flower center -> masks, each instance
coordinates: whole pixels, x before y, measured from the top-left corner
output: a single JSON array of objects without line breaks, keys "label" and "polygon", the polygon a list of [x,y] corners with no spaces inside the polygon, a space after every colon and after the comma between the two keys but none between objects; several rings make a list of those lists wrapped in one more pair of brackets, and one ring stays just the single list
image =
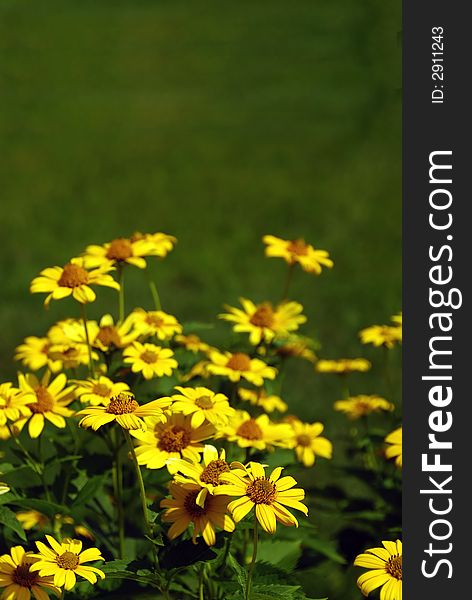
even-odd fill
[{"label": "flower center", "polygon": [[247,354],[243,353],[234,353],[228,361],[226,367],[236,371],[246,371],[250,370],[251,364],[251,359]]},{"label": "flower center", "polygon": [[271,328],[274,323],[274,313],[270,304],[269,303],[265,303],[260,305],[250,319],[250,323],[258,327],[265,328]]},{"label": "flower center", "polygon": [[78,287],[87,283],[89,276],[87,271],[81,266],[69,263],[64,266],[61,276],[58,281],[59,286],[64,287],[73,288]]},{"label": "flower center", "polygon": [[111,326],[104,326],[100,328],[100,329],[95,339],[103,344],[103,346],[108,347],[112,345],[119,347],[120,345],[120,337],[115,327]]},{"label": "flower center", "polygon": [[160,317],[154,314],[148,314],[145,319],[146,323],[151,326],[158,328],[163,326],[164,324],[164,320]]},{"label": "flower center", "polygon": [[54,399],[46,388],[42,386],[38,386],[35,390],[37,401],[31,404],[27,404],[33,413],[42,413],[50,411],[54,405]]},{"label": "flower center", "polygon": [[385,568],[388,573],[398,580],[402,580],[402,555],[396,555],[390,557],[386,563]]},{"label": "flower center", "polygon": [[74,570],[79,564],[79,558],[77,554],[67,551],[64,554],[56,556],[56,561],[59,566],[60,567],[67,570]]},{"label": "flower center", "polygon": [[24,563],[17,566],[13,572],[11,576],[14,583],[22,587],[30,588],[36,583],[39,578],[39,572],[30,571],[30,563]]},{"label": "flower center", "polygon": [[92,391],[95,394],[102,397],[106,397],[108,396],[110,392],[110,388],[106,384],[100,383],[98,383],[93,386]]},{"label": "flower center", "polygon": [[261,429],[255,420],[251,418],[248,420],[243,422],[239,427],[235,433],[239,436],[249,440],[260,440],[264,437]]},{"label": "flower center", "polygon": [[311,442],[311,438],[307,435],[306,434],[302,434],[298,436],[297,437],[297,441],[298,445],[306,447],[310,446]]},{"label": "flower center", "polygon": [[287,248],[289,252],[290,252],[295,255],[299,256],[303,256],[307,254],[308,252],[308,247],[307,245],[303,239],[297,239],[290,242]]},{"label": "flower center", "polygon": [[174,425],[165,428],[162,432],[159,437],[158,445],[159,449],[168,452],[179,452],[190,444],[191,436],[187,430],[180,426]]},{"label": "flower center", "polygon": [[256,504],[267,504],[269,505],[273,503],[276,497],[276,489],[275,484],[266,478],[258,478],[249,484],[246,491],[246,495]]},{"label": "flower center", "polygon": [[152,364],[156,362],[159,355],[155,352],[150,350],[145,350],[140,356],[141,360],[148,364]]},{"label": "flower center", "polygon": [[116,396],[112,398],[106,409],[107,413],[118,415],[125,414],[130,414],[134,412],[139,406],[138,402],[135,400],[134,396],[130,394],[121,393]]},{"label": "flower center", "polygon": [[228,464],[225,460],[217,459],[210,462],[206,467],[200,476],[200,480],[205,483],[211,484],[215,486],[219,485],[219,478],[222,473],[229,472],[230,468]]},{"label": "flower center", "polygon": [[210,409],[214,407],[213,400],[208,396],[204,396],[197,398],[195,401],[196,406],[197,406],[202,409]]},{"label": "flower center", "polygon": [[133,256],[133,252],[131,243],[127,239],[123,238],[117,238],[111,242],[108,248],[105,256],[111,260],[119,261],[123,261]]},{"label": "flower center", "polygon": [[196,499],[198,495],[199,491],[190,491],[185,498],[184,503],[184,507],[188,514],[193,518],[199,517],[205,514],[206,510],[196,504]]}]

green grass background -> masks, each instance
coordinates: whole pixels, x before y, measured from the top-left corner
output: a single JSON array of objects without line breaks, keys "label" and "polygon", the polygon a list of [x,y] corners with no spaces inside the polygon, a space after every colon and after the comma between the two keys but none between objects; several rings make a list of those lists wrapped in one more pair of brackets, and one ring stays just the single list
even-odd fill
[{"label": "green grass background", "polygon": [[[258,301],[281,296],[286,265],[263,257],[262,234],[269,233],[288,238],[303,237],[318,247],[329,250],[337,265],[319,278],[298,272],[291,295],[303,302],[310,319],[308,330],[323,342],[322,355],[332,357],[362,354],[382,359],[381,355],[358,345],[357,330],[374,322],[384,322],[401,307],[401,139],[400,50],[401,4],[396,0],[198,1],[130,0],[0,0],[0,145],[1,216],[0,373],[4,379],[16,372],[10,355],[25,335],[41,335],[53,321],[77,309],[71,302],[52,303],[49,312],[43,310],[41,296],[29,296],[28,283],[43,267],[66,262],[90,243],[101,243],[136,230],[172,232],[179,240],[176,250],[157,268],[156,275],[165,309],[184,320],[212,321],[225,301],[234,305],[241,294]],[[306,418],[328,417],[338,391],[331,379],[313,377],[308,366],[297,367],[286,385],[287,400]],[[138,272],[133,272],[128,307],[151,302]],[[332,583],[327,575],[320,592],[341,598],[359,597],[340,581]],[[358,392],[382,391],[375,368],[359,385]],[[90,315],[96,316],[116,298],[105,290]]]}]

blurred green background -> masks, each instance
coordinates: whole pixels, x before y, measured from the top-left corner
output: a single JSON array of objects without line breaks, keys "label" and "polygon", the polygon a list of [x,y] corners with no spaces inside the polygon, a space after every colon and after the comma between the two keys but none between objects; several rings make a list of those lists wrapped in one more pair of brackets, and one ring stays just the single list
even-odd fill
[{"label": "blurred green background", "polygon": [[[298,271],[291,296],[302,301],[310,318],[307,330],[323,343],[322,356],[335,357],[362,354],[382,360],[381,354],[359,347],[357,330],[372,323],[385,322],[401,307],[401,50],[400,45],[401,3],[396,0],[326,0],[210,2],[139,0],[2,0],[0,4],[0,140],[1,220],[0,373],[3,379],[16,372],[10,356],[25,335],[42,335],[53,321],[77,309],[69,301],[52,304],[49,312],[42,308],[42,297],[28,295],[29,281],[45,266],[64,263],[90,243],[100,243],[138,231],[164,231],[178,237],[177,249],[155,270],[164,307],[183,321],[212,321],[225,302],[234,305],[241,294],[257,301],[280,298],[285,274],[284,262],[263,257],[262,235],[268,232],[288,239],[301,237],[332,254],[336,267],[318,278]],[[332,379],[313,378],[307,365],[294,370],[286,399],[307,419],[331,415],[331,404],[338,392]],[[325,574],[319,595],[329,592],[331,598],[359,598],[359,594],[341,579]],[[137,269],[132,276],[128,307],[152,302]],[[358,392],[382,392],[375,370],[360,383]],[[105,289],[90,315],[95,316],[117,299]],[[331,423],[329,437],[337,438]]]}]

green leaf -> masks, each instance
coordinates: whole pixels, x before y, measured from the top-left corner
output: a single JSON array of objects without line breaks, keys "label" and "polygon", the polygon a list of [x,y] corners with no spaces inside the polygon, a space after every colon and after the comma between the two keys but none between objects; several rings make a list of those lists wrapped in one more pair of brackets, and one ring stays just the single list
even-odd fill
[{"label": "green leaf", "polygon": [[253,587],[252,596],[252,600],[292,600],[298,597],[299,599],[299,594],[300,586],[276,585],[257,585]]},{"label": "green leaf", "polygon": [[105,574],[108,574],[116,572],[122,572],[126,571],[130,561],[128,560],[113,560],[101,565],[100,568]]},{"label": "green leaf", "polygon": [[319,539],[311,536],[306,536],[303,540],[304,545],[334,561],[340,564],[345,564],[346,560],[338,553],[334,546],[334,544],[329,541]]},{"label": "green leaf", "polygon": [[264,541],[260,543],[258,551],[258,557],[260,561],[263,561],[276,566],[287,571],[294,571],[302,552],[300,541],[274,540],[276,541]]},{"label": "green leaf", "polygon": [[8,472],[4,471],[1,477],[1,480],[10,486],[14,488],[20,489],[40,486],[42,482],[37,473],[29,466],[24,466],[22,467],[15,468]]},{"label": "green leaf", "polygon": [[95,496],[102,486],[104,481],[105,477],[101,475],[97,475],[88,480],[86,484],[82,488],[79,492],[72,505],[72,507],[82,506]]},{"label": "green leaf", "polygon": [[11,503],[22,508],[28,509],[35,510],[49,517],[53,517],[56,514],[69,514],[69,509],[62,505],[42,500],[30,498],[16,498],[11,501]]},{"label": "green leaf", "polygon": [[228,565],[235,571],[237,580],[241,588],[243,593],[245,593],[247,586],[247,573],[246,569],[241,566],[236,560],[230,552],[227,557]]},{"label": "green leaf", "polygon": [[12,529],[22,540],[26,541],[26,536],[24,531],[21,525],[17,519],[14,512],[6,506],[0,506],[0,524],[2,524],[6,527]]}]

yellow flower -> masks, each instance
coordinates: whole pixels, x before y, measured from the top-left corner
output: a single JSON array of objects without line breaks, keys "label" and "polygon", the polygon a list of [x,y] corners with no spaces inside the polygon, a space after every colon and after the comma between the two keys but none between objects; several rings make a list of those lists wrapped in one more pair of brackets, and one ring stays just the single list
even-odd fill
[{"label": "yellow flower", "polygon": [[186,383],[197,377],[204,379],[207,379],[211,376],[207,369],[208,365],[210,364],[209,361],[203,360],[205,361],[200,361],[193,365],[189,372],[185,374],[180,376],[180,380],[182,383]]},{"label": "yellow flower", "polygon": [[49,600],[49,597],[45,590],[51,591],[59,598],[61,594],[60,589],[53,584],[53,578],[49,576],[44,576],[33,570],[32,566],[38,563],[38,559],[30,553],[26,553],[24,549],[20,546],[15,546],[10,549],[10,554],[5,554],[0,557],[0,588],[4,588],[2,596],[2,600],[30,600],[32,594],[35,600]]},{"label": "yellow flower", "polygon": [[289,421],[293,431],[293,442],[296,454],[298,460],[303,463],[305,467],[310,467],[314,465],[316,456],[318,456],[329,459],[332,458],[332,443],[327,439],[319,435],[323,432],[324,427],[321,423],[317,422],[311,424],[302,422],[296,419]]},{"label": "yellow flower", "polygon": [[334,403],[334,409],[337,411],[343,412],[348,415],[350,419],[357,419],[373,412],[386,411],[394,411],[394,405],[383,398],[375,395],[358,395],[347,399],[338,401]]},{"label": "yellow flower", "polygon": [[60,360],[53,360],[50,355],[51,341],[46,337],[40,337],[30,336],[25,338],[24,342],[15,349],[15,360],[23,362],[21,363],[32,371],[36,371],[46,366],[47,366],[49,370],[55,373],[62,369],[62,364]]},{"label": "yellow flower", "polygon": [[183,459],[169,459],[169,462],[172,466],[172,472],[175,473],[174,480],[180,483],[191,483],[196,484],[201,488],[199,493],[196,498],[197,505],[203,507],[207,493],[213,494],[216,487],[220,485],[220,477],[222,474],[230,471],[230,466],[225,459],[225,450],[218,451],[214,446],[208,444],[204,446],[202,462],[198,463]]},{"label": "yellow flower", "polygon": [[182,534],[192,522],[193,526],[192,539],[195,543],[197,536],[202,535],[206,544],[210,546],[216,543],[215,526],[228,532],[233,532],[235,528],[233,520],[226,514],[229,500],[229,496],[219,496],[207,495],[203,506],[197,505],[196,500],[201,490],[200,486],[190,483],[180,484],[173,481],[170,485],[171,498],[162,499],[160,506],[167,509],[162,517],[162,521],[173,523],[168,532],[168,537],[172,540]]},{"label": "yellow flower", "polygon": [[143,234],[139,232],[135,232],[131,237],[132,242],[143,240],[148,244],[149,255],[164,258],[173,248],[177,240],[174,236],[159,232],[152,234]]},{"label": "yellow flower", "polygon": [[164,419],[164,410],[169,407],[170,402],[165,398],[152,401],[143,405],[139,405],[134,395],[128,392],[121,392],[116,396],[112,397],[107,406],[96,406],[87,408],[82,410],[77,413],[78,417],[84,415],[78,425],[85,428],[91,428],[96,431],[102,426],[115,421],[125,430],[147,429],[143,417],[154,417],[158,419]]},{"label": "yellow flower", "polygon": [[340,358],[342,359],[332,360],[320,359],[315,366],[315,370],[322,373],[333,373],[344,374],[357,371],[358,372],[366,372],[371,368],[371,364],[368,360],[361,358],[352,359]]},{"label": "yellow flower", "polygon": [[243,388],[239,388],[238,393],[240,397],[243,401],[248,401],[253,405],[261,407],[265,412],[270,413],[276,410],[280,412],[286,412],[288,408],[287,404],[277,395],[269,394],[263,389],[261,388],[257,390],[251,390]]},{"label": "yellow flower", "polygon": [[243,470],[234,470],[224,474],[221,478],[226,482],[214,490],[216,495],[240,496],[237,500],[232,501],[228,506],[236,523],[240,521],[255,507],[256,518],[265,531],[272,534],[276,532],[276,521],[288,526],[298,526],[298,522],[295,517],[286,507],[299,510],[307,516],[308,508],[301,502],[306,495],[303,489],[294,487],[297,483],[293,477],[289,476],[281,477],[282,467],[275,468],[269,477],[266,476],[264,468],[260,463],[250,462],[249,467],[246,471],[247,476],[242,476]]},{"label": "yellow flower", "polygon": [[113,317],[109,314],[104,314],[101,318],[98,324],[94,321],[88,322],[88,327],[91,345],[96,348],[104,352],[107,352],[116,348],[124,348],[130,345],[138,337],[139,332],[134,329],[134,324],[131,316],[126,317],[123,322],[119,322],[115,323]]},{"label": "yellow flower", "polygon": [[229,405],[228,398],[224,395],[220,393],[215,394],[214,392],[205,387],[187,388],[176,386],[175,389],[181,392],[171,397],[174,401],[171,411],[180,412],[186,415],[192,415],[191,420],[191,425],[195,428],[203,424],[206,420],[216,426],[225,425],[231,417],[235,414],[235,410]]},{"label": "yellow flower", "polygon": [[384,548],[378,547],[366,550],[366,552],[357,556],[354,562],[354,566],[364,567],[370,570],[358,578],[357,583],[363,595],[367,596],[376,589],[382,586],[380,597],[381,600],[402,600],[402,542],[399,539],[395,542],[389,541],[382,541]]},{"label": "yellow flower", "polygon": [[265,379],[275,379],[277,372],[275,368],[268,366],[261,360],[252,358],[248,355],[240,352],[232,353],[228,352],[222,353],[218,351],[210,352],[210,362],[206,367],[208,373],[227,377],[230,381],[237,382],[242,378],[257,386],[262,386]]},{"label": "yellow flower", "polygon": [[[176,413],[166,412],[165,421],[161,421],[155,418],[146,419],[147,431],[131,433],[138,441],[136,452],[139,464],[151,469],[159,469],[165,466],[170,458],[185,458],[193,462],[199,462],[199,455],[204,449],[202,441],[213,436],[216,431],[211,424],[206,423],[198,427],[193,427],[191,423],[191,417]],[[173,468],[170,463],[167,468],[173,473]]]},{"label": "yellow flower", "polygon": [[398,326],[378,325],[374,325],[360,331],[359,334],[362,343],[366,344],[370,343],[377,347],[382,346],[390,349],[393,348],[396,343],[401,343],[402,339],[402,328]]},{"label": "yellow flower", "polygon": [[[7,421],[16,422],[22,417],[27,417],[31,415],[31,411],[27,404],[31,401],[31,397],[23,393],[20,389],[13,387],[12,383],[9,382],[0,384],[0,427],[2,428],[7,426]],[[9,438],[9,433],[5,436]]]},{"label": "yellow flower", "polygon": [[238,410],[227,426],[222,429],[220,434],[230,441],[237,442],[238,446],[245,448],[251,447],[261,450],[275,446],[284,447],[290,447],[291,439],[293,436],[290,425],[286,423],[276,424],[271,422],[266,414],[262,414],[256,418],[251,417],[249,413],[245,411]]},{"label": "yellow flower", "polygon": [[66,424],[64,417],[68,417],[72,415],[73,411],[67,408],[74,398],[73,393],[73,386],[67,387],[67,379],[65,374],[61,373],[50,382],[51,375],[48,370],[40,380],[34,375],[29,373],[25,375],[20,373],[18,377],[20,388],[28,399],[28,407],[32,414],[31,418],[25,416],[15,423],[21,430],[29,418],[28,427],[28,431],[31,438],[37,438],[43,430],[46,419],[56,427],[61,428],[65,428]]},{"label": "yellow flower", "polygon": [[47,335],[51,345],[58,346],[73,346],[77,344],[82,344],[86,342],[84,326],[82,320],[69,318],[59,321],[49,328]]},{"label": "yellow flower", "polygon": [[[10,487],[6,484],[5,483],[0,481],[0,495],[7,493],[10,491]],[[0,439],[2,439],[1,437]]]},{"label": "yellow flower", "polygon": [[41,542],[36,542],[38,554],[33,555],[39,559],[31,568],[32,571],[38,571],[40,576],[54,576],[54,585],[70,590],[76,585],[76,574],[93,584],[97,582],[97,576],[104,580],[105,575],[101,570],[90,566],[84,566],[84,563],[92,561],[103,560],[100,550],[96,548],[88,548],[82,552],[82,541],[66,538],[60,543],[51,536],[46,535],[46,538],[52,548]]},{"label": "yellow flower", "polygon": [[34,528],[44,529],[49,523],[50,519],[45,515],[35,510],[29,510],[27,511],[21,511],[16,513],[16,517],[22,526],[24,530],[28,531]]},{"label": "yellow flower", "polygon": [[265,254],[269,257],[279,257],[284,259],[289,265],[300,264],[301,268],[306,271],[318,275],[322,272],[322,267],[332,268],[334,264],[327,251],[315,249],[312,245],[308,244],[302,239],[290,240],[286,240],[270,235],[265,235],[262,240],[266,245]]},{"label": "yellow flower", "polygon": [[145,239],[129,239],[121,237],[115,239],[108,243],[101,245],[88,245],[83,255],[85,263],[88,267],[98,267],[109,264],[118,265],[129,264],[142,269],[146,268],[147,264],[144,257],[153,254],[153,246]]},{"label": "yellow flower", "polygon": [[389,459],[395,457],[395,462],[398,467],[402,468],[402,427],[399,427],[386,436],[385,441],[389,445],[385,452],[387,458]]},{"label": "yellow flower", "polygon": [[72,295],[74,299],[83,304],[92,302],[96,299],[96,295],[90,286],[99,285],[113,288],[119,290],[119,284],[108,273],[114,268],[108,262],[99,268],[88,270],[85,265],[83,258],[74,258],[62,268],[57,266],[44,269],[39,276],[33,279],[30,288],[31,293],[48,293],[44,303],[47,308],[52,298],[58,300]]},{"label": "yellow flower", "polygon": [[140,308],[135,310],[131,313],[130,317],[139,335],[151,336],[155,336],[160,340],[166,340],[170,339],[176,334],[182,333],[182,327],[174,316],[161,311],[147,311]]},{"label": "yellow flower", "polygon": [[296,302],[283,302],[274,308],[271,303],[267,302],[257,305],[251,301],[241,297],[240,300],[243,310],[229,306],[225,306],[229,313],[220,314],[219,318],[235,323],[232,329],[236,332],[250,333],[249,340],[252,345],[259,345],[262,341],[270,342],[277,336],[286,336],[292,331],[298,329],[299,325],[305,323],[307,319],[304,315],[300,314],[303,310],[303,306]]},{"label": "yellow flower", "polygon": [[402,312],[399,313],[391,317],[391,321],[396,324],[396,325],[401,327],[402,325]]},{"label": "yellow flower", "polygon": [[276,347],[276,353],[283,358],[288,357],[302,358],[310,362],[314,363],[317,358],[312,348],[313,342],[311,339],[302,337],[296,335],[292,335],[279,346]]},{"label": "yellow flower", "polygon": [[125,363],[131,364],[131,370],[135,373],[142,372],[143,377],[147,380],[157,377],[168,376],[172,375],[173,370],[178,367],[177,361],[173,358],[174,354],[170,349],[147,343],[143,344],[139,342],[135,341],[132,345],[125,349],[123,353]]},{"label": "yellow flower", "polygon": [[[51,345],[49,351],[51,358],[56,362],[60,364],[62,369],[75,369],[81,365],[89,365],[89,354],[87,345],[84,343],[78,343],[76,344],[71,344],[67,345],[63,344]],[[97,352],[92,352],[92,357],[96,362],[99,358]]]},{"label": "yellow flower", "polygon": [[114,382],[105,376],[100,376],[96,378],[90,378],[87,380],[82,380],[72,381],[76,384],[75,395],[84,403],[90,404],[94,406],[101,405],[108,405],[112,398],[119,395],[122,392],[129,391],[129,386],[123,382]]},{"label": "yellow flower", "polygon": [[193,334],[188,335],[175,335],[174,341],[178,344],[183,346],[187,350],[194,353],[201,352],[206,353],[214,349],[210,345],[202,341],[198,336]]}]

